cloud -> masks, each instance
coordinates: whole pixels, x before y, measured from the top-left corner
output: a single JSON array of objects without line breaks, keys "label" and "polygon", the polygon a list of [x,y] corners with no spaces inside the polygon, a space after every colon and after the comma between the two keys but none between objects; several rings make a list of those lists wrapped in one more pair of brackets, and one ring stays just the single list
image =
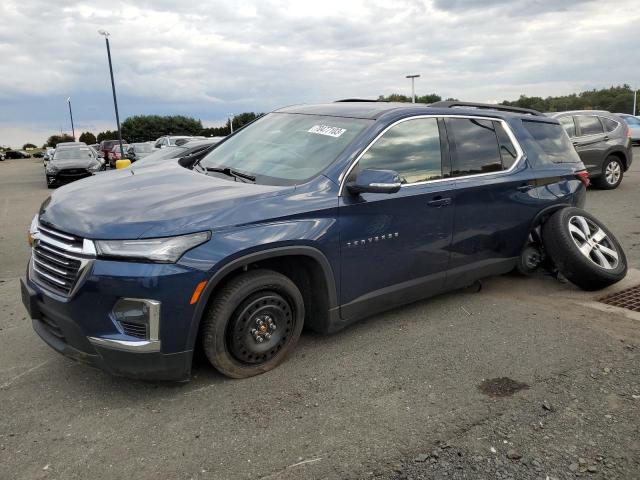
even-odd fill
[{"label": "cloud", "polygon": [[[422,74],[416,85],[417,94],[434,93],[476,101],[515,98],[522,93],[545,96],[627,82],[640,77],[640,64],[632,60],[631,43],[640,17],[634,0],[604,1],[548,1],[464,0],[404,1],[326,0],[320,3],[279,0],[204,1],[134,0],[94,1],[2,0],[0,13],[3,23],[0,36],[0,120],[28,131],[30,125],[48,125],[52,134],[68,123],[65,99],[72,96],[76,121],[115,123],[104,40],[96,30],[109,30],[121,118],[144,113],[193,115],[207,122],[218,122],[232,112],[267,111],[283,105],[351,97],[373,98],[394,92],[408,93],[411,84],[403,77],[411,72]],[[13,142],[14,134],[0,128],[0,142]]]}]

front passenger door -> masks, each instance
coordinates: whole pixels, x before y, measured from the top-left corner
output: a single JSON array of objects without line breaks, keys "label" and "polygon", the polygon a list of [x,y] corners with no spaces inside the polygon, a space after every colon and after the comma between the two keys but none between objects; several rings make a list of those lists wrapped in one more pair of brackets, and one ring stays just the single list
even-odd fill
[{"label": "front passenger door", "polygon": [[394,170],[401,176],[402,188],[394,194],[374,193],[351,194],[346,188],[341,196],[339,212],[341,253],[341,313],[344,319],[356,318],[383,309],[437,293],[443,288],[449,259],[454,203],[447,145],[441,132],[444,128],[442,122],[433,117],[405,119],[390,128],[364,152],[347,180],[353,179],[360,169]]}]

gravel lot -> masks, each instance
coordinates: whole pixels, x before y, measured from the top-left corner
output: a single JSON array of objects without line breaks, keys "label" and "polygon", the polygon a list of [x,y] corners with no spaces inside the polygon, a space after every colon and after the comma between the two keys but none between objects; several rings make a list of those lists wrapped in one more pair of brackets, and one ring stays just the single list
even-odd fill
[{"label": "gravel lot", "polygon": [[[196,365],[193,380],[186,384],[155,384],[119,379],[73,362],[52,351],[34,333],[20,301],[18,278],[23,273],[29,254],[25,239],[29,221],[47,195],[41,159],[0,161],[0,479],[168,478],[172,479],[423,478],[640,478],[640,315],[596,304],[603,292],[587,294],[542,274],[529,279],[507,276],[486,280],[480,292],[459,291],[378,315],[330,337],[305,333],[296,352],[282,367],[263,375],[242,381],[225,379],[203,363]],[[636,162],[617,191],[588,191],[587,209],[596,214],[619,236],[632,268],[626,280],[611,290],[640,283],[640,151],[636,150]],[[503,379],[494,390],[488,379]],[[510,386],[521,389],[501,397]]]}]

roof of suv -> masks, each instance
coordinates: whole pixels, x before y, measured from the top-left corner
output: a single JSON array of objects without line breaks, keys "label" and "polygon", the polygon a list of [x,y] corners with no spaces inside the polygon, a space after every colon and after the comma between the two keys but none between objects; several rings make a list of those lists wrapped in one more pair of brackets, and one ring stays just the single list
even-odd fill
[{"label": "roof of suv", "polygon": [[[432,104],[373,101],[346,100],[323,104],[306,104],[294,105],[274,110],[280,113],[308,114],[369,119],[374,120],[391,111],[403,111],[420,113],[424,114],[426,109],[434,111],[429,113],[446,115],[451,113],[476,115],[489,114],[498,118],[505,117],[519,117],[534,120],[548,121],[548,117],[537,111],[507,107],[500,105],[495,105],[496,109],[491,108],[489,104],[461,103],[459,107],[457,102],[439,102]],[[507,109],[510,111],[498,110],[500,108]]]}]

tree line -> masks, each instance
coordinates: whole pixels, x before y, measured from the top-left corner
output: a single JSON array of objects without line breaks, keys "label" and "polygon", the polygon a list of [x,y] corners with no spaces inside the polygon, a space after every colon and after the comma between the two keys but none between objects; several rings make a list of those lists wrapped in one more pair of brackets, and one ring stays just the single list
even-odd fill
[{"label": "tree line", "polygon": [[[152,115],[137,115],[129,117],[121,124],[122,139],[131,143],[151,141],[166,135],[213,136],[225,136],[230,134],[232,125],[234,131],[251,122],[263,114],[252,112],[246,112],[233,116],[225,125],[218,127],[203,127],[201,120],[181,115],[168,116]],[[106,140],[118,140],[118,130],[108,130],[96,134],[89,132],[82,132],[78,140],[87,144],[94,144]],[[51,135],[43,147],[54,146],[58,143],[75,141],[69,134]]]},{"label": "tree line", "polygon": [[[235,116],[222,127],[203,127],[201,120],[181,115],[168,116],[152,115],[137,115],[127,118],[121,125],[123,139],[131,143],[148,141],[166,135],[223,136],[230,134],[232,125],[234,131],[259,117],[263,113],[245,112]],[[600,89],[595,89],[567,95],[542,97],[522,95],[515,101],[503,100],[504,105],[529,108],[545,112],[590,109],[622,113],[633,113],[633,91],[628,84]],[[95,135],[91,132],[83,132],[78,140],[91,144],[118,138],[117,130],[106,130]],[[396,92],[386,96],[380,95],[377,101],[402,102],[411,102],[411,97]],[[70,135],[52,135],[43,147],[53,146],[61,142],[74,141]],[[434,103],[442,100],[441,96],[435,93],[415,97],[418,103]],[[458,100],[452,97],[444,100]]]}]

